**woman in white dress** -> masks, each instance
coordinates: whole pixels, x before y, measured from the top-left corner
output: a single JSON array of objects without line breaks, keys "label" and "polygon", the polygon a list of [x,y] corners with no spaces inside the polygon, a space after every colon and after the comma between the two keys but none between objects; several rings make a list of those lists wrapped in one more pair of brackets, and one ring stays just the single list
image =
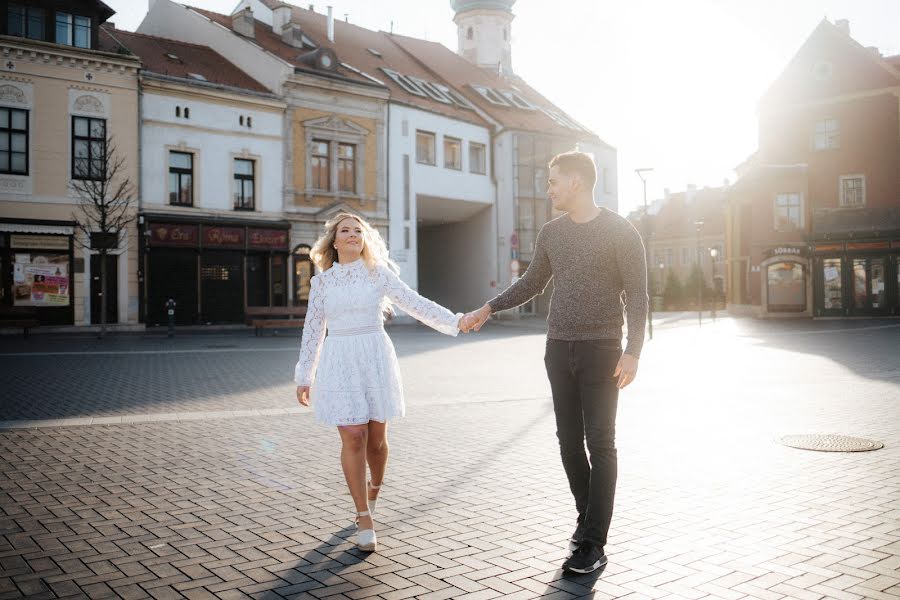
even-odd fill
[{"label": "woman in white dress", "polygon": [[[397,266],[389,259],[387,249],[379,233],[361,218],[342,212],[325,225],[325,234],[315,244],[310,255],[321,273],[312,277],[308,308],[295,375],[297,399],[302,406],[312,405],[317,422],[338,428],[342,441],[341,462],[346,481],[356,507],[358,527],[357,546],[364,551],[374,551],[377,545],[373,517],[388,458],[387,424],[390,419],[404,415],[405,409],[399,367],[393,345],[382,325],[393,303],[418,320],[447,335],[456,336],[462,325],[463,314],[455,314],[418,294],[399,279]],[[366,463],[372,479],[366,479]]]}]

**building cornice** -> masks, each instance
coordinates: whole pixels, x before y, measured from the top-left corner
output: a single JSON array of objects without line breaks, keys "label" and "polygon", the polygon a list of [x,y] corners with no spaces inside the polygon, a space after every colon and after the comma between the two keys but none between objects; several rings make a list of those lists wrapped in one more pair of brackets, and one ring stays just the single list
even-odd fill
[{"label": "building cornice", "polygon": [[256,104],[278,109],[285,109],[287,104],[277,96],[271,93],[259,92],[231,86],[198,81],[156,73],[149,71],[141,70],[141,80],[145,90],[166,93],[177,93],[184,96],[193,96],[202,99],[213,99],[243,104]]},{"label": "building cornice", "polygon": [[80,64],[86,67],[92,66],[109,70],[118,70],[123,73],[136,73],[141,65],[140,59],[137,57],[96,50],[78,48],[36,40],[27,40],[17,37],[0,35],[0,48],[3,58],[9,58],[39,60],[46,63],[69,64],[73,66]]}]

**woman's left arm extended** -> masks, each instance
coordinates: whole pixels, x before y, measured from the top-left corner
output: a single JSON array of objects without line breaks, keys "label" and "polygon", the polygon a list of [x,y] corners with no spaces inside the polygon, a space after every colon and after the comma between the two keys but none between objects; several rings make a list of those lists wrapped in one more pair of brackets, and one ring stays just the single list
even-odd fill
[{"label": "woman's left arm extended", "polygon": [[464,314],[460,313],[455,314],[438,304],[420,295],[401,280],[393,271],[386,267],[379,267],[379,275],[384,295],[399,307],[416,319],[438,331],[447,335],[456,336],[459,331],[459,323]]}]

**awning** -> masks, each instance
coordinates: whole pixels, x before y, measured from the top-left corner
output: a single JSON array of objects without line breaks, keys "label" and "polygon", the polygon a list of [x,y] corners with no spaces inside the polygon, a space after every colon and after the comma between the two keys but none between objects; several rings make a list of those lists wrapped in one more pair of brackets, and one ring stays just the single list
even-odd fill
[{"label": "awning", "polygon": [[70,226],[31,224],[7,223],[0,223],[0,232],[43,234],[74,235],[74,227]]}]

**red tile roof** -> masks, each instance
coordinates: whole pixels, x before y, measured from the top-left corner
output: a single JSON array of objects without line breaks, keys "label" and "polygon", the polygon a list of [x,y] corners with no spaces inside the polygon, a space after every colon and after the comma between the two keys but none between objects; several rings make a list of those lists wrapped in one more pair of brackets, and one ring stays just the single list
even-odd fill
[{"label": "red tile roof", "polygon": [[[592,132],[572,130],[541,111],[494,105],[479,94],[471,85],[485,86],[499,91],[515,91],[532,103],[555,113],[566,114],[516,76],[507,78],[480,68],[438,43],[367,29],[338,19],[334,21],[335,43],[327,40],[327,15],[291,5],[292,20],[299,25],[304,35],[317,45],[334,51],[341,62],[378,80],[389,89],[393,101],[485,126],[494,121],[504,128],[538,132],[602,143]],[[385,74],[382,68],[450,87],[474,104],[487,119],[482,118],[478,112],[410,93]],[[312,70],[297,58],[306,51],[283,42],[280,35],[274,33],[271,26],[256,19],[255,42],[267,51],[304,70]],[[232,30],[231,16],[191,7],[196,12]],[[337,72],[349,81],[372,84],[371,79],[342,65]],[[269,9],[284,4],[279,0],[261,0]]]},{"label": "red tile roof", "polygon": [[[121,52],[123,48],[140,58],[143,70],[152,73],[185,79],[191,81],[200,81],[263,93],[270,91],[212,49],[204,46],[100,26],[99,48],[112,52]],[[192,75],[199,75],[204,79],[199,79]]]}]

